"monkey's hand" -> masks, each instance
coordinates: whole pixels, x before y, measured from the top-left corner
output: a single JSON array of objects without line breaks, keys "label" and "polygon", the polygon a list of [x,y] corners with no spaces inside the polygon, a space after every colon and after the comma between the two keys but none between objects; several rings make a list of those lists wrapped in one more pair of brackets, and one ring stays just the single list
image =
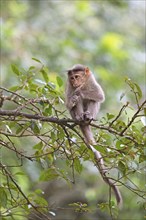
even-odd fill
[{"label": "monkey's hand", "polygon": [[87,112],[84,112],[84,120],[89,121],[91,121],[93,118],[90,112],[89,111],[85,111]]},{"label": "monkey's hand", "polygon": [[84,121],[84,113],[79,114],[81,115],[78,114],[75,116],[76,120],[80,121]]},{"label": "monkey's hand", "polygon": [[69,101],[69,108],[72,109],[75,105],[76,107],[76,103],[77,104],[79,100],[79,96],[75,94],[75,95],[72,96]]}]

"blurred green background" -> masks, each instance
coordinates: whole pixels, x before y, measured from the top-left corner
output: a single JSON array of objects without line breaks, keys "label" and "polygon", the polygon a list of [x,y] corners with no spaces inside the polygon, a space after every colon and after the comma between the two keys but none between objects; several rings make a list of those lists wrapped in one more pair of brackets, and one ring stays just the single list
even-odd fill
[{"label": "blurred green background", "polygon": [[142,0],[138,1],[134,0],[122,1],[113,0],[115,1],[88,1],[80,0],[82,1],[44,0],[1,0],[1,29],[2,33],[1,68],[1,82],[4,86],[13,85],[13,77],[10,68],[10,63],[14,63],[24,68],[34,64],[31,58],[35,57],[41,60],[49,69],[52,74],[54,72],[65,77],[65,70],[69,67],[76,63],[81,63],[90,67],[104,87],[109,103],[114,101],[113,96],[116,92],[116,102],[119,97],[120,92],[124,90],[124,78],[128,77],[140,84],[144,88],[145,54],[145,1]]},{"label": "blurred green background", "polygon": [[[126,95],[120,102],[120,98],[123,93],[129,96],[134,107],[133,97],[130,96],[130,90],[125,83],[125,79],[129,78],[139,84],[144,94],[145,84],[145,10],[145,0],[99,0],[94,1],[90,0],[82,0],[78,1],[70,0],[1,0],[1,86],[6,87],[14,86],[17,82],[15,77],[11,69],[12,62],[23,69],[27,69],[31,66],[40,66],[31,57],[39,58],[49,70],[49,76],[52,80],[56,78],[56,74],[60,75],[65,82],[66,78],[66,70],[76,63],[81,63],[89,66],[94,73],[96,78],[101,83],[106,96],[106,101],[102,106],[100,116],[108,112],[116,113],[126,101]],[[86,192],[86,196],[89,200],[91,205],[95,202],[97,193],[99,198],[108,193],[108,188],[102,189],[102,180],[98,180],[101,192],[97,190],[97,178],[93,168],[89,169],[89,164],[87,164],[87,168],[81,176],[77,177],[77,184],[75,187],[82,193]],[[131,193],[126,191],[124,195],[125,205],[125,209],[120,219],[125,220],[131,219],[134,220],[142,220],[144,215],[137,204],[138,198]],[[24,188],[31,188],[31,184],[26,177],[25,184],[20,177],[20,182]],[[37,180],[38,170],[37,165],[31,164],[33,171],[33,177]],[[31,172],[29,167],[29,163],[26,163],[26,171],[31,181]],[[110,217],[102,213],[99,219],[110,219]],[[61,199],[64,197],[58,193]]]}]

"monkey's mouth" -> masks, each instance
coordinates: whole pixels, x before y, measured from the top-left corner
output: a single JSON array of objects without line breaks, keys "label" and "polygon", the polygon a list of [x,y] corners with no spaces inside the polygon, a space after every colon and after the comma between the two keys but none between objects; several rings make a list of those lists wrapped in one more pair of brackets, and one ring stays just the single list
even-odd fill
[{"label": "monkey's mouth", "polygon": [[74,83],[73,86],[75,88],[79,87],[80,85],[78,83]]}]

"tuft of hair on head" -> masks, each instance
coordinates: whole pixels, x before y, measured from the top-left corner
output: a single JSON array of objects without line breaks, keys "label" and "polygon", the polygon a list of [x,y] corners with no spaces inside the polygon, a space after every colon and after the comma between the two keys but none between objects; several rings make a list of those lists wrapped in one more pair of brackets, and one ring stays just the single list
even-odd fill
[{"label": "tuft of hair on head", "polygon": [[70,74],[73,72],[81,71],[85,71],[85,67],[86,68],[84,65],[80,64],[75,64],[74,66],[67,70],[67,73]]}]

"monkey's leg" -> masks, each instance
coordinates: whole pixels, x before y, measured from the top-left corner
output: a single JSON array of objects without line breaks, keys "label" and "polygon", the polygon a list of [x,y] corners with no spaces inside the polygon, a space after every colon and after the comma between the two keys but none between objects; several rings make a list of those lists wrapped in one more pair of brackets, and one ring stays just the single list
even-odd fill
[{"label": "monkey's leg", "polygon": [[84,103],[84,119],[86,122],[85,124],[81,125],[80,126],[81,129],[87,143],[90,144],[96,144],[96,142],[93,135],[91,128],[87,122],[91,120],[96,118],[96,116],[99,110],[99,103],[98,103],[94,101],[86,101],[86,103]]},{"label": "monkey's leg", "polygon": [[83,119],[84,114],[83,105],[81,98],[80,97],[76,105],[71,109],[70,113],[73,119],[78,120],[83,120],[84,118]]},{"label": "monkey's leg", "polygon": [[89,120],[96,119],[97,113],[99,112],[100,104],[100,103],[93,101],[89,101],[87,105],[87,109],[84,113],[84,116],[85,120]]}]

